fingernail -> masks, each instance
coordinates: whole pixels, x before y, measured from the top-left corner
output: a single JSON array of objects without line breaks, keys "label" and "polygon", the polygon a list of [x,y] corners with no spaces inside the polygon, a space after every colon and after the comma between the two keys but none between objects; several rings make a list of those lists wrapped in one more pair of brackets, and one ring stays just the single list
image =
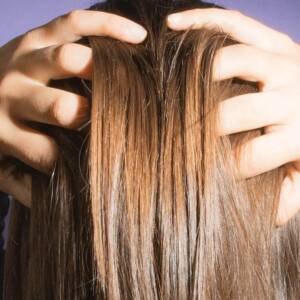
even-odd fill
[{"label": "fingernail", "polygon": [[132,38],[137,41],[143,41],[145,38],[147,34],[146,30],[144,29],[140,26],[134,26],[127,29],[127,31],[128,37],[132,39]]},{"label": "fingernail", "polygon": [[174,13],[176,14],[172,14],[167,17],[169,23],[173,25],[177,25],[181,24],[181,22],[183,18],[182,19],[182,14],[180,13]]}]

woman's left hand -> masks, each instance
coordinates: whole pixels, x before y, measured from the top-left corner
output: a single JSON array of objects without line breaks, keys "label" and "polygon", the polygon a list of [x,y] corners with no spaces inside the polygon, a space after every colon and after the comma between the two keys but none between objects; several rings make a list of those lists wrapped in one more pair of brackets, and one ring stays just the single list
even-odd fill
[{"label": "woman's left hand", "polygon": [[280,202],[277,217],[277,224],[282,225],[294,216],[300,209],[300,58],[300,46],[289,37],[266,26],[255,20],[235,11],[211,8],[207,9],[195,9],[173,14],[168,16],[168,26],[174,30],[197,29],[203,27],[221,28],[240,44],[224,47],[218,51],[214,65],[214,74],[215,80],[222,80],[234,77],[259,82],[260,91],[227,99],[220,104],[220,134],[225,135],[260,128],[265,128],[264,134],[252,140],[244,145],[242,153],[239,158],[239,171],[243,177],[251,177],[271,170],[284,165],[286,170],[286,175],[281,188]]}]

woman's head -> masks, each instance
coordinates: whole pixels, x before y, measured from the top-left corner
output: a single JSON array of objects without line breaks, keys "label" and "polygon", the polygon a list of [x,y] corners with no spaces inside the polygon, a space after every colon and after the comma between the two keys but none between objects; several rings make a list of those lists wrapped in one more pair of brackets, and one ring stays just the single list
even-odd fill
[{"label": "woman's head", "polygon": [[[50,179],[33,173],[33,195],[31,212],[17,204],[14,208],[9,256],[6,274],[8,299],[18,299],[22,295],[26,299],[241,299],[286,297],[291,298],[299,296],[299,284],[296,280],[299,264],[292,263],[299,243],[296,219],[283,229],[275,231],[275,221],[278,202],[278,187],[283,175],[280,169],[246,180],[237,180],[234,156],[242,143],[261,134],[260,130],[223,137],[218,136],[218,103],[231,96],[256,91],[256,85],[236,79],[220,82],[212,81],[213,62],[218,49],[234,42],[218,29],[205,29],[183,32],[170,32],[164,24],[166,15],[176,10],[211,5],[193,1],[111,1],[93,7],[133,18],[148,29],[148,39],[142,45],[131,45],[105,37],[91,37],[80,42],[90,45],[93,51],[93,78],[83,86],[77,79],[57,83],[89,97],[91,105],[91,120],[81,131],[75,132],[47,126],[43,129],[55,138],[62,152]],[[20,292],[12,286],[21,286]]]}]

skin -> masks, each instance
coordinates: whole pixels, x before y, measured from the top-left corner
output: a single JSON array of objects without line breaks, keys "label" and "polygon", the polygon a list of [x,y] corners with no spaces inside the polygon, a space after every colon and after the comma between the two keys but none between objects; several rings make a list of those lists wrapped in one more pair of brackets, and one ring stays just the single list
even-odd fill
[{"label": "skin", "polygon": [[277,218],[277,225],[282,225],[294,216],[300,209],[300,139],[298,138],[300,130],[300,45],[296,44],[291,38],[284,34],[276,31],[236,11],[216,9],[194,9],[168,16],[168,25],[172,30],[196,29],[206,26],[217,26],[241,43],[240,45],[226,46],[219,51],[214,65],[214,77],[216,81],[233,77],[259,82],[260,92],[234,97],[223,101],[220,106],[220,136],[263,127],[265,134],[252,140],[244,145],[242,152],[237,159],[239,172],[242,178],[252,177],[284,165],[286,175],[281,190],[280,201]]},{"label": "skin", "polygon": [[[224,135],[259,128],[265,128],[265,134],[247,143],[237,160],[238,169],[241,177],[245,178],[257,175],[284,165],[286,176],[282,186],[277,221],[277,225],[283,225],[300,210],[300,141],[297,137],[300,129],[300,46],[289,37],[268,27],[236,11],[215,9],[195,9],[171,15],[167,19],[168,26],[174,30],[196,29],[203,27],[217,26],[242,44],[229,46],[218,51],[214,66],[214,80],[221,80],[233,77],[259,82],[260,92],[227,99],[220,104],[220,119],[219,134]],[[49,173],[57,156],[57,146],[53,140],[25,125],[24,121],[36,121],[76,129],[86,121],[88,108],[86,99],[74,94],[47,87],[50,79],[60,79],[75,76],[90,79],[92,65],[90,48],[73,43],[83,36],[94,35],[105,35],[133,43],[138,43],[144,40],[146,33],[140,26],[124,18],[107,13],[76,10],[11,41],[0,49],[0,57],[4,57],[0,63],[0,158],[4,159],[8,155],[13,156],[42,172]],[[0,190],[10,194],[26,205],[30,205],[31,189],[29,177],[17,181],[10,174],[10,170],[0,170]]]},{"label": "skin", "polygon": [[[75,129],[79,127],[87,120],[88,110],[87,99],[72,93],[48,87],[47,85],[51,79],[61,79],[71,77],[80,77],[89,80],[92,69],[92,53],[90,48],[74,43],[82,37],[94,35],[99,36],[108,36],[131,43],[138,43],[144,40],[147,34],[141,26],[125,18],[104,12],[76,10],[57,18],[45,25],[32,30],[17,38],[0,48],[0,117],[1,121],[0,132],[0,159],[4,161],[7,156],[13,156],[44,173],[50,173],[57,156],[58,149],[56,143],[48,136],[34,130],[27,125],[25,121],[33,121],[51,124],[67,128]],[[31,196],[31,181],[29,176],[17,181],[11,174],[12,169],[0,170],[0,190],[9,194],[29,207]]]}]

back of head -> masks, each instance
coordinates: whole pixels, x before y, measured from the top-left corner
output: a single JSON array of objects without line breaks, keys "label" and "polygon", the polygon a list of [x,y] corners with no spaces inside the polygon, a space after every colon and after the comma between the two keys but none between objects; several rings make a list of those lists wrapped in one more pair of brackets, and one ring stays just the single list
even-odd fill
[{"label": "back of head", "polygon": [[262,134],[260,130],[220,137],[218,133],[218,104],[228,97],[257,91],[255,84],[235,79],[218,82],[212,80],[212,64],[218,49],[235,42],[219,30],[210,28],[184,32],[174,32],[166,29],[165,18],[168,13],[188,8],[213,6],[200,1],[186,0],[171,1],[153,0],[112,0],[105,4],[98,4],[92,7],[129,17],[143,25],[148,30],[148,39],[141,45],[132,45],[105,37],[91,37],[80,42],[90,45],[93,51],[93,79],[84,85],[76,79],[52,83],[88,96],[91,103],[91,122],[77,132],[46,126],[41,128],[56,139],[61,151],[51,179],[33,171],[33,197],[30,211],[16,202],[13,209],[6,272],[6,299],[275,299],[296,299],[300,298],[299,222],[296,218],[283,228],[275,229],[279,187],[282,180],[282,170],[278,169],[247,180],[237,180],[234,155],[245,141]]}]

